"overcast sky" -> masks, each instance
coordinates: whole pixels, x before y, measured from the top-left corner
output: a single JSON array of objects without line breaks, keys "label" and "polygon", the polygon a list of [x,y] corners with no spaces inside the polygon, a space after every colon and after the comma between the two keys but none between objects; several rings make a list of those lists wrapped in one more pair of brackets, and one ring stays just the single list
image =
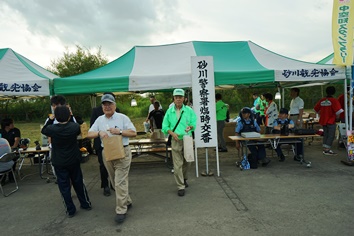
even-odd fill
[{"label": "overcast sky", "polygon": [[103,54],[111,61],[121,56],[134,46],[157,45],[191,41],[251,41],[274,52],[292,58],[312,62],[316,62],[333,52],[331,34],[332,0],[299,0],[293,1],[275,0],[163,0],[14,0],[0,0],[0,48],[10,48],[43,67],[48,67],[52,60],[62,57],[65,47],[74,50],[76,44],[93,50],[101,45]]}]

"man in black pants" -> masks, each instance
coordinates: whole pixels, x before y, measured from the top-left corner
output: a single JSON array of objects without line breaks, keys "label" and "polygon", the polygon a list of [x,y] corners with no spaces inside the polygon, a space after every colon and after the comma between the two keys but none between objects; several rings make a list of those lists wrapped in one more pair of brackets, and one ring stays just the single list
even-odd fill
[{"label": "man in black pants", "polygon": [[[102,151],[103,149],[101,145],[101,141],[99,137],[94,139],[94,148],[98,157],[101,181],[101,186],[104,190],[103,192],[104,196],[110,196],[111,194],[109,185],[108,180],[108,173],[104,165],[102,158]],[[93,108],[90,121],[90,127],[92,126],[96,119],[100,116],[104,114],[101,105],[98,106],[94,108]],[[110,94],[114,97],[115,97],[113,93],[108,92],[103,94]],[[118,108],[116,108],[116,112],[120,112]]]}]

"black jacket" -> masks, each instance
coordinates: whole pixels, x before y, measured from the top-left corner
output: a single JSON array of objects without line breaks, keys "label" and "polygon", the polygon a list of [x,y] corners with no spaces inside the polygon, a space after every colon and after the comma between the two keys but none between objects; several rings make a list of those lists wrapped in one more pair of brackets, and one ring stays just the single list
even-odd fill
[{"label": "black jacket", "polygon": [[77,141],[77,136],[81,133],[79,124],[72,122],[68,122],[65,124],[53,124],[53,120],[49,120],[42,129],[41,133],[47,136],[51,137],[52,149],[52,158],[51,156],[52,165],[55,166],[65,167],[73,165],[80,163],[81,159],[81,153]]}]

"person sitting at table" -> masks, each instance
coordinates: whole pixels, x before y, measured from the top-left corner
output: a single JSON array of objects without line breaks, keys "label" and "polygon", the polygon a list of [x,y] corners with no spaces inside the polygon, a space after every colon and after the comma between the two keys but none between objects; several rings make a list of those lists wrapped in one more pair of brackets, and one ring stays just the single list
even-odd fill
[{"label": "person sitting at table", "polygon": [[[2,138],[0,138],[0,157],[5,154],[11,152],[11,149],[9,143],[6,139]],[[14,162],[12,159],[11,161],[5,162],[0,162],[0,172],[6,171],[13,167],[14,166]],[[1,185],[5,185],[6,181],[6,176],[3,176],[2,180],[1,178]],[[12,179],[13,180],[12,174],[9,175],[12,176],[12,178],[10,179],[10,183]]]},{"label": "person sitting at table", "polygon": [[[19,129],[15,127],[14,128],[14,123],[13,119],[9,118],[4,118],[1,122],[1,126],[0,133],[1,137],[7,140],[10,146],[11,150],[11,151],[15,151],[18,149],[20,140],[21,138],[21,133]],[[14,182],[13,175],[9,173],[8,178],[10,182]],[[13,166],[13,170],[15,173],[16,166],[16,162],[19,156],[17,156],[14,160],[15,162]]]},{"label": "person sitting at table", "polygon": [[80,208],[86,210],[92,210],[91,205],[85,185],[83,182],[83,177],[80,165],[81,161],[81,153],[78,145],[77,144],[77,137],[81,132],[79,123],[71,122],[70,123],[71,115],[70,109],[66,106],[57,106],[54,111],[55,118],[57,123],[55,123],[54,119],[49,119],[42,129],[41,133],[51,138],[52,144],[52,155],[51,160],[55,170],[58,185],[68,217],[70,218],[74,216],[76,212],[76,208],[71,195],[71,183],[75,191],[80,204]]},{"label": "person sitting at table", "polygon": [[1,124],[1,128],[0,133],[1,133],[1,137],[6,139],[9,143],[12,150],[14,150],[18,148],[20,139],[21,139],[21,133],[19,129],[15,127],[14,128],[14,124],[13,119],[9,118],[6,118],[2,120]]},{"label": "person sitting at table", "polygon": [[[260,128],[257,122],[253,117],[251,109],[247,107],[244,107],[241,111],[239,117],[240,117],[240,121],[238,122],[235,130],[236,136],[240,136],[242,132],[260,132]],[[253,159],[256,163],[260,159],[262,163],[262,166],[266,166],[270,163],[271,159],[270,161],[266,156],[266,152],[265,147],[263,144],[259,144],[255,145],[249,145],[247,146],[250,151],[252,156],[252,161]],[[236,149],[240,151],[240,142],[236,140]],[[250,141],[247,143],[251,144],[256,142],[255,141]]]},{"label": "person sitting at table", "polygon": [[[294,121],[288,118],[288,110],[285,108],[281,108],[279,112],[278,119],[274,120],[272,133],[278,134],[282,134],[281,133],[282,128],[287,125],[289,130],[293,129],[295,127],[294,122]],[[303,154],[303,147],[302,143],[295,143],[296,153],[295,157],[294,155],[294,160],[299,161],[301,158]],[[281,144],[278,144],[276,148],[276,152],[280,162],[284,162],[285,160],[285,156],[284,156],[281,148]],[[288,139],[289,142],[292,139]]]}]

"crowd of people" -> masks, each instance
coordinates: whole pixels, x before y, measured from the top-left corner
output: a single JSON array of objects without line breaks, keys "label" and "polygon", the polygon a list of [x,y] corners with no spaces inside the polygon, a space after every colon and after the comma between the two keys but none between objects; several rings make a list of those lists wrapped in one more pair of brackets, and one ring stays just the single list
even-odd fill
[{"label": "crowd of people", "polygon": [[[102,95],[101,104],[93,109],[90,121],[90,128],[86,137],[94,140],[93,144],[98,160],[103,195],[107,197],[114,191],[116,202],[114,219],[118,223],[124,222],[127,212],[132,206],[133,202],[129,194],[129,174],[132,157],[128,139],[137,135],[136,129],[129,117],[121,113],[116,105],[116,99],[113,93],[107,92]],[[58,186],[68,217],[73,217],[77,210],[71,195],[71,186],[76,193],[81,209],[92,210],[92,205],[83,180],[83,174],[80,166],[81,160],[81,153],[77,141],[77,137],[80,133],[80,127],[64,97],[60,96],[52,96],[51,103],[53,113],[46,120],[41,132],[48,137],[51,150],[51,161]],[[165,112],[161,104],[154,96],[150,97],[150,104],[146,120],[150,125],[150,129],[156,138],[162,138],[171,137],[171,146],[173,161],[174,177],[177,189],[177,196],[184,197],[188,185],[188,174],[191,163],[184,158],[184,135],[192,136],[197,124],[197,118],[192,106],[192,102],[186,98],[184,89],[174,89],[173,94],[173,101]],[[290,90],[291,101],[288,108],[278,108],[271,93],[265,93],[259,96],[256,92],[252,94],[254,101],[251,107],[244,107],[240,111],[235,130],[235,135],[240,135],[245,132],[261,132],[261,127],[264,127],[264,134],[279,133],[285,126],[290,129],[301,129],[303,124],[304,102],[300,97],[300,91],[297,87]],[[319,123],[323,126],[324,134],[322,147],[324,155],[337,155],[331,150],[337,122],[345,107],[341,99],[334,99],[335,89],[332,85],[326,89],[326,96],[316,103],[314,109],[320,116]],[[223,101],[221,93],[215,93],[215,104],[218,147],[218,152],[228,152],[223,133],[225,125],[230,119],[229,106]],[[4,153],[16,150],[19,146],[21,135],[20,130],[15,127],[12,119],[6,118],[1,120],[0,144]],[[104,144],[109,138],[121,136],[121,141],[124,151],[124,157],[107,161]],[[268,166],[270,161],[266,156],[266,145],[258,144],[248,146],[250,153],[249,160],[255,162],[261,162],[262,166]],[[293,160],[300,160],[303,153],[303,145],[295,144],[296,154]],[[15,171],[16,165],[16,160],[6,163],[0,162],[0,170],[12,167]],[[280,162],[286,161],[279,144],[275,150]],[[241,143],[236,141],[236,149],[240,149]],[[12,176],[8,175],[10,182]]]}]

